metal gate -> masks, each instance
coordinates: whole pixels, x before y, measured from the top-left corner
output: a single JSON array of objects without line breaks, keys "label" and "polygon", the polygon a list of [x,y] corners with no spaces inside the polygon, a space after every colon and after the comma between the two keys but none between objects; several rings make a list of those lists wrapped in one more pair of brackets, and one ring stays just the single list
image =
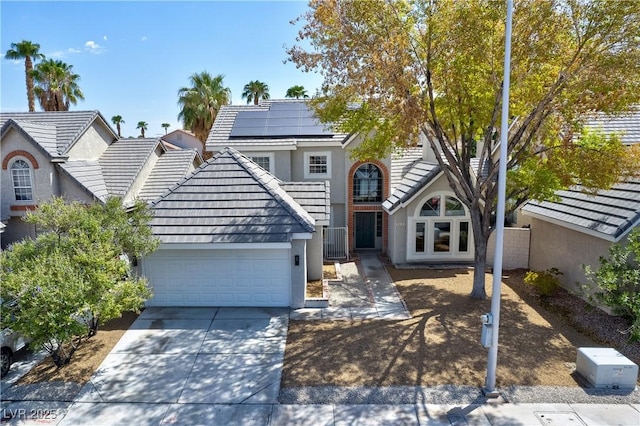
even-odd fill
[{"label": "metal gate", "polygon": [[323,247],[324,259],[349,259],[348,240],[348,236],[347,227],[323,227]]}]

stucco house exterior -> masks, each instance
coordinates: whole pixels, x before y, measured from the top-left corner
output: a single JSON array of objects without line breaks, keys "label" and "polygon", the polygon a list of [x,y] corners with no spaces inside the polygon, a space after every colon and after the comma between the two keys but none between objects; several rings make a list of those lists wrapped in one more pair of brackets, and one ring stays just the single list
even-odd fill
[{"label": "stucco house exterior", "polygon": [[125,205],[139,198],[150,200],[158,196],[201,164],[202,160],[196,150],[168,151],[159,139],[120,139],[98,111],[66,111],[56,112],[0,113],[0,158],[2,166],[0,173],[1,190],[0,205],[0,221],[6,226],[2,238],[2,247],[36,233],[34,226],[24,223],[21,219],[28,211],[57,195],[67,200],[85,203],[104,202],[109,196],[121,196]]},{"label": "stucco house exterior", "polygon": [[[562,274],[559,278],[567,289],[577,291],[579,286],[587,283],[582,265],[591,265],[595,270],[599,265],[599,257],[608,255],[608,250],[612,243],[624,243],[629,233],[640,225],[640,178],[627,178],[607,190],[598,192],[594,195],[584,194],[579,186],[565,191],[559,191],[560,200],[556,202],[528,202],[522,207],[518,223],[531,228],[530,268],[536,270],[558,269]],[[617,116],[595,115],[589,118],[586,123],[587,127],[605,132],[618,134],[625,145],[640,144],[640,110]]]},{"label": "stucco house exterior", "polygon": [[154,217],[151,223],[153,233],[162,241],[159,249],[142,260],[142,271],[152,284],[154,296],[147,302],[147,306],[231,306],[304,307],[307,279],[322,278],[322,227],[329,223],[329,185],[328,181],[310,182],[283,182],[251,160],[232,148],[225,148],[151,204]]},{"label": "stucco house exterior", "polygon": [[391,159],[364,161],[353,160],[349,156],[349,149],[362,142],[360,136],[340,133],[318,122],[306,101],[296,100],[266,100],[257,105],[235,105],[223,106],[217,117],[206,143],[206,151],[216,152],[227,146],[232,147],[241,152],[278,178],[284,181],[313,182],[330,181],[331,186],[330,203],[330,222],[328,228],[346,228],[348,232],[348,250],[368,250],[387,251],[387,217],[382,208],[382,203],[389,194]]},{"label": "stucco house exterior", "polygon": [[176,130],[169,132],[165,135],[160,137],[162,140],[169,149],[193,149],[197,150],[200,155],[202,156],[203,146],[202,142],[193,135],[193,133],[183,129],[176,129]]},{"label": "stucco house exterior", "polygon": [[[280,179],[307,182],[329,180],[331,185],[329,226],[324,230],[329,236],[332,229],[343,229],[347,231],[345,253],[366,250],[387,253],[394,264],[410,263],[473,262],[473,239],[468,211],[456,198],[438,167],[435,156],[426,142],[379,160],[359,160],[350,158],[350,150],[362,143],[363,137],[359,134],[344,134],[320,123],[305,100],[266,100],[257,105],[231,105],[222,107],[208,137],[205,149],[214,153],[227,146],[235,148]],[[507,267],[525,267],[528,260],[527,246],[510,252],[515,260]],[[325,236],[324,243],[325,256],[333,251],[329,246],[339,242]],[[528,230],[524,230],[520,239],[528,242]],[[476,160],[473,165],[477,169],[479,165]]]}]

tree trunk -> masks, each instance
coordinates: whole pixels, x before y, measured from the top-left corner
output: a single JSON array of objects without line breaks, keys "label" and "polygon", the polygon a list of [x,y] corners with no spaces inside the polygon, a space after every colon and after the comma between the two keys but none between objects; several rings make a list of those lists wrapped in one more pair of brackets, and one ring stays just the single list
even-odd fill
[{"label": "tree trunk", "polygon": [[480,235],[476,237],[474,235],[474,246],[475,250],[474,259],[474,274],[472,291],[470,297],[477,299],[486,299],[487,297],[485,286],[486,253],[487,247],[486,239]]},{"label": "tree trunk", "polygon": [[474,240],[474,277],[472,290],[470,296],[476,299],[486,299],[487,295],[485,287],[485,274],[487,254],[487,248],[490,231],[490,227],[488,222],[488,214],[483,214],[478,203],[471,206],[470,211]]},{"label": "tree trunk", "polygon": [[35,104],[33,83],[33,79],[32,74],[33,64],[30,56],[28,54],[25,58],[25,66],[26,82],[28,102],[28,106],[29,112],[35,112]]}]

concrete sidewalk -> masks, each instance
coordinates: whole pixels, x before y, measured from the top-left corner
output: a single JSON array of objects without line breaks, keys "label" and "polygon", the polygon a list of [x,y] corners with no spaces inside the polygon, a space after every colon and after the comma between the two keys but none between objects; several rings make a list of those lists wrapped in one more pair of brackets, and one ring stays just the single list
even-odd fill
[{"label": "concrete sidewalk", "polygon": [[424,404],[369,405],[346,404],[316,405],[253,404],[133,403],[22,401],[3,405],[3,413],[6,424],[39,424],[71,426],[76,425],[158,425],[167,424],[190,425],[398,425],[510,425],[547,425],[604,426],[611,425],[634,426],[640,424],[640,404],[509,404],[489,403],[481,405],[473,404],[464,406]]}]

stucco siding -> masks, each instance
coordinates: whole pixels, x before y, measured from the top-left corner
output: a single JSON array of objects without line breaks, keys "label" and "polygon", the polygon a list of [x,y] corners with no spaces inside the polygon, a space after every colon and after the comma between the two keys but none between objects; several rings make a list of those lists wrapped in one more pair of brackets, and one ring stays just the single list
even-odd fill
[{"label": "stucco siding", "polygon": [[307,240],[306,254],[307,266],[307,280],[319,280],[323,278],[323,251],[322,230],[322,226],[317,226],[311,240]]},{"label": "stucco siding", "polygon": [[578,290],[575,283],[586,283],[586,279],[581,265],[588,264],[597,269],[599,262],[599,256],[606,256],[611,243],[601,239],[531,217],[531,239],[529,268],[533,270],[545,270],[556,267],[563,274],[559,278],[565,287],[573,291]]},{"label": "stucco siding", "polygon": [[157,162],[159,158],[159,152],[162,149],[158,146],[145,162],[141,171],[137,175],[125,197],[124,198],[124,203],[130,202],[138,197],[142,188],[146,182],[149,176]]},{"label": "stucco siding", "polygon": [[[31,158],[22,155],[18,155],[11,158],[7,164],[7,169],[2,168],[0,171],[0,186],[2,195],[1,204],[1,218],[4,220],[11,216],[20,216],[24,215],[24,211],[12,210],[10,206],[33,205],[49,200],[52,196],[58,194],[58,182],[55,170],[48,157],[47,157],[20,133],[14,130],[10,130],[2,139],[0,150],[3,161],[9,155],[17,151],[25,152],[29,154]],[[10,166],[17,158],[25,160],[30,165],[33,201],[16,201],[14,192]]]},{"label": "stucco siding", "polygon": [[0,236],[1,247],[3,250],[7,248],[7,246],[15,242],[17,242],[27,237],[35,238],[36,234],[35,225],[26,223],[19,217],[12,217],[7,222],[5,230]]},{"label": "stucco siding", "polygon": [[63,173],[59,174],[60,179],[60,183],[61,191],[60,195],[68,202],[72,202],[76,201],[85,204],[91,204],[94,202],[94,198],[83,188],[74,180],[69,177]]},{"label": "stucco siding", "polygon": [[393,215],[389,217],[389,241],[388,254],[390,259],[393,264],[406,263],[406,249],[407,229],[406,210],[401,209]]},{"label": "stucco siding", "polygon": [[75,144],[71,147],[67,153],[70,160],[86,160],[95,161],[102,155],[109,145],[114,139],[110,132],[103,126],[96,121],[94,121]]}]

